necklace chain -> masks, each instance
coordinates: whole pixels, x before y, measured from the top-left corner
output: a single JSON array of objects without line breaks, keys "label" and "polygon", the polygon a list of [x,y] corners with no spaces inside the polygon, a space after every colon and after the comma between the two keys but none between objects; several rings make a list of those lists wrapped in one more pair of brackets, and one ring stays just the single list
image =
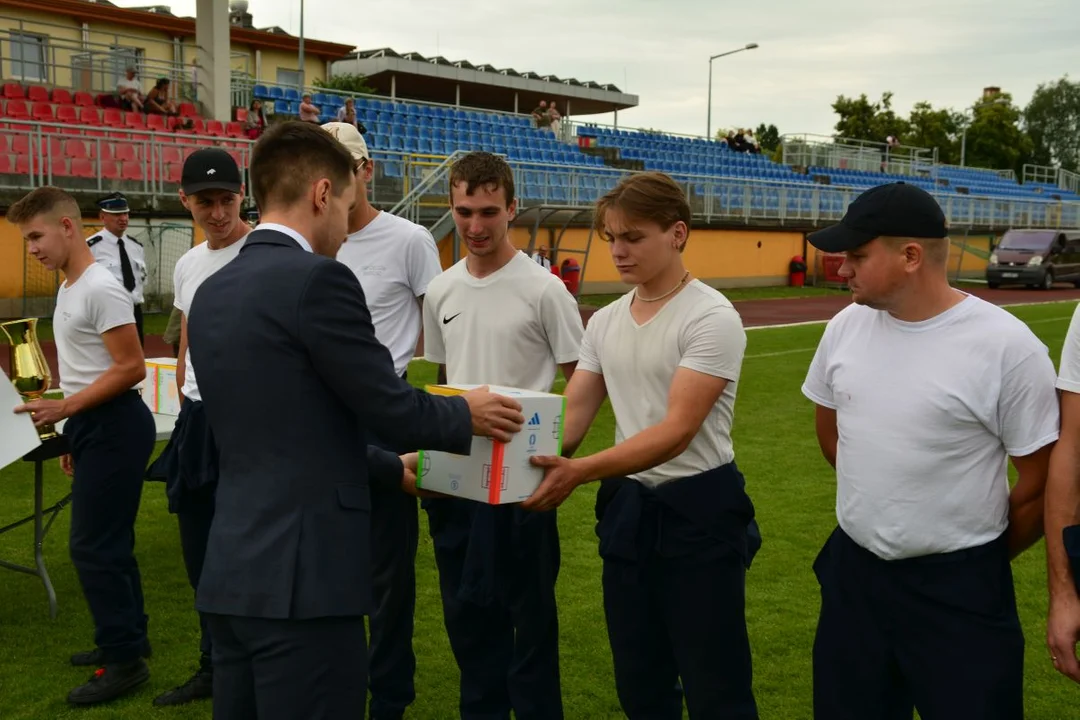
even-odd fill
[{"label": "necklace chain", "polygon": [[643,302],[656,302],[670,296],[680,289],[686,282],[691,272],[687,271],[686,272],[677,285],[667,292],[656,297],[650,298],[645,298],[640,295],[639,288],[635,288],[635,298]]}]

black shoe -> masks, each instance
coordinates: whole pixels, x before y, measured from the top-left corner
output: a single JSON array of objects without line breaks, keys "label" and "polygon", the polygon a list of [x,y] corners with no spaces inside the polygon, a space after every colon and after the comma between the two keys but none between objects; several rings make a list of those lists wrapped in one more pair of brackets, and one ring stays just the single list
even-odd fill
[{"label": "black shoe", "polygon": [[110,664],[98,669],[86,683],[73,689],[68,695],[68,703],[80,705],[89,705],[106,702],[122,696],[148,680],[150,675],[149,669],[144,660],[140,659],[133,662],[121,664]]},{"label": "black shoe", "polygon": [[211,698],[213,689],[213,676],[212,671],[200,669],[184,684],[166,692],[156,698],[152,703],[156,706],[168,706],[185,704],[197,700]]},{"label": "black shoe", "polygon": [[[103,651],[99,648],[95,648],[94,650],[77,653],[71,656],[70,661],[73,666],[96,666],[100,667],[106,664]],[[141,657],[144,659],[150,659],[152,655],[152,648],[147,640]]]}]

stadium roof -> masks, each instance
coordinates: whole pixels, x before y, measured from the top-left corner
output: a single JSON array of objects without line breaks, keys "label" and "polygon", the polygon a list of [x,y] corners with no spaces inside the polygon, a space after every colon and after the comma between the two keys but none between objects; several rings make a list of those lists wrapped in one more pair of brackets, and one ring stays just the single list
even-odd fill
[{"label": "stadium roof", "polygon": [[352,51],[346,58],[333,62],[332,74],[353,73],[364,75],[368,84],[384,95],[389,95],[392,85],[396,95],[412,99],[454,104],[460,88],[462,105],[500,110],[514,110],[514,98],[517,94],[519,112],[528,112],[541,100],[561,100],[563,114],[581,115],[610,112],[637,106],[639,97],[625,93],[615,85],[505,68],[496,68],[489,64],[475,64],[467,60],[450,60],[442,56],[426,57],[416,52],[400,53],[390,48]]}]

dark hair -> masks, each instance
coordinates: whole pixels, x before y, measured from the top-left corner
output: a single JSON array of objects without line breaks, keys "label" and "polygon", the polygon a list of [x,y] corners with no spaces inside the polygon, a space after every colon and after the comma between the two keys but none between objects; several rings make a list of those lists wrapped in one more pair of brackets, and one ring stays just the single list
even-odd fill
[{"label": "dark hair", "polygon": [[34,190],[10,206],[6,214],[6,219],[16,225],[26,223],[43,214],[58,214],[69,217],[81,226],[82,215],[77,202],[70,194],[60,188],[52,186],[43,186]]},{"label": "dark hair", "polygon": [[627,176],[613,189],[598,200],[594,216],[594,228],[598,234],[603,235],[607,210],[619,209],[635,220],[655,222],[665,232],[680,220],[686,224],[688,235],[691,223],[691,210],[683,189],[669,176],[660,172],[645,172]]},{"label": "dark hair", "polygon": [[450,170],[449,183],[451,196],[455,185],[461,182],[466,182],[466,195],[472,195],[478,187],[491,187],[496,190],[501,187],[505,191],[507,207],[514,202],[515,194],[513,174],[509,165],[502,157],[486,152],[469,152],[455,161]]},{"label": "dark hair", "polygon": [[350,183],[354,173],[354,161],[350,152],[336,139],[316,124],[294,120],[269,125],[254,146],[249,167],[249,174],[254,200],[262,213],[275,206],[291,206],[300,200],[312,184],[323,178],[329,178],[334,196],[339,196]]}]

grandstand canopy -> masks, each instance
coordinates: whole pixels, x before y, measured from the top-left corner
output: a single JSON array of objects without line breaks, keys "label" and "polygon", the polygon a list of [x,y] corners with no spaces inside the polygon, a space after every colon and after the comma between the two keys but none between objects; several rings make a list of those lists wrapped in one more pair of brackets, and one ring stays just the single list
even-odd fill
[{"label": "grandstand canopy", "polygon": [[414,52],[400,53],[388,48],[352,52],[331,64],[331,75],[353,73],[366,76],[368,85],[384,96],[503,111],[528,113],[542,100],[556,100],[562,114],[576,116],[613,112],[637,106],[639,97],[624,92],[612,85],[504,68],[500,69],[487,64],[474,64],[465,60],[451,61],[440,56],[426,57]]}]

